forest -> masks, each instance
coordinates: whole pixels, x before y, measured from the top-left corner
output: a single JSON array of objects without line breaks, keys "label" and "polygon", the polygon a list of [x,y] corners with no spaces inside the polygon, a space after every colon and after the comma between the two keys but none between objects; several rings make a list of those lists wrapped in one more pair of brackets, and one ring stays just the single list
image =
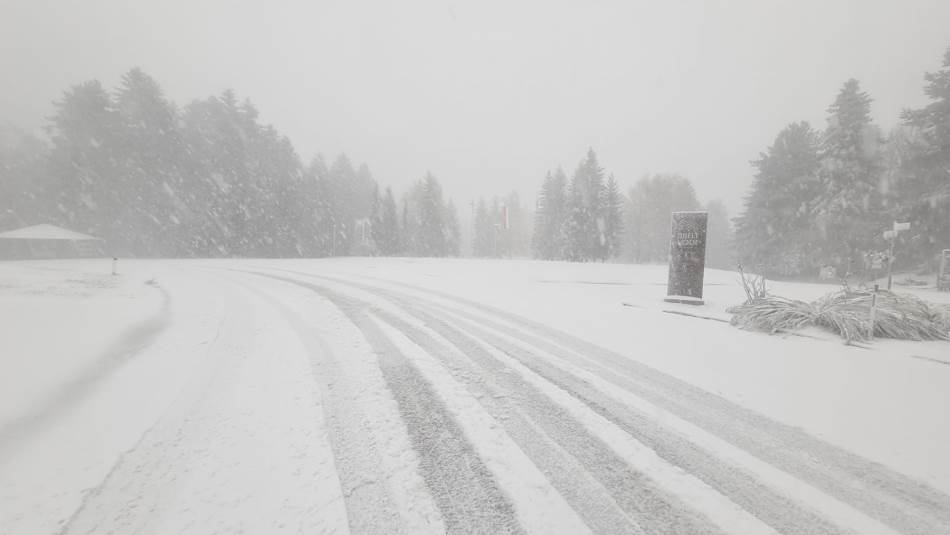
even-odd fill
[{"label": "forest", "polygon": [[130,69],[112,91],[93,80],[67,88],[49,116],[46,140],[7,126],[0,128],[0,230],[38,223],[52,223],[105,238],[113,254],[148,257],[309,257],[359,255],[518,257],[573,261],[666,262],[671,210],[706,210],[709,214],[707,266],[730,269],[740,264],[777,278],[814,274],[819,266],[834,265],[843,273],[867,271],[870,258],[889,248],[881,234],[896,221],[911,223],[911,230],[900,237],[898,266],[928,270],[941,249],[950,247],[950,48],[940,71],[924,74],[925,107],[903,110],[899,124],[886,133],[871,119],[872,98],[854,78],[846,81],[830,103],[824,130],[801,121],[787,125],[751,164],[754,175],[740,213],[732,220],[721,200],[700,201],[689,179],[672,172],[644,175],[625,192],[621,181],[605,171],[591,147],[569,177],[561,167],[547,173],[533,202],[524,202],[517,191],[463,203],[467,223],[460,222],[459,206],[446,196],[438,178],[427,171],[402,193],[380,185],[365,164],[357,164],[342,154],[328,162],[317,154],[305,164],[288,138],[261,121],[255,105],[230,90],[180,106],[166,98],[158,82],[138,68]]}]

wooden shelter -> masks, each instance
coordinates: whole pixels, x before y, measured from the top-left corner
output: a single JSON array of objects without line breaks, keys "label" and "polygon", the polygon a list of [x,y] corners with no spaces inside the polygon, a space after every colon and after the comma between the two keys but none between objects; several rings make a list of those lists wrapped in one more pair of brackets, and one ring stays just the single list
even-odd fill
[{"label": "wooden shelter", "polygon": [[103,240],[97,237],[66,229],[48,224],[40,224],[0,233],[0,259],[33,259],[56,258],[81,258],[103,256]]}]

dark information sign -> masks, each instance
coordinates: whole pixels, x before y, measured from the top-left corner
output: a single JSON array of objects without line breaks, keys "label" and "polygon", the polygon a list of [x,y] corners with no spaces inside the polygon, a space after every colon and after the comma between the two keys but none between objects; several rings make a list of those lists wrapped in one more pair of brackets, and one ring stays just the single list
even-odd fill
[{"label": "dark information sign", "polygon": [[672,229],[668,281],[667,301],[695,304],[702,304],[707,225],[707,212],[672,212]]}]

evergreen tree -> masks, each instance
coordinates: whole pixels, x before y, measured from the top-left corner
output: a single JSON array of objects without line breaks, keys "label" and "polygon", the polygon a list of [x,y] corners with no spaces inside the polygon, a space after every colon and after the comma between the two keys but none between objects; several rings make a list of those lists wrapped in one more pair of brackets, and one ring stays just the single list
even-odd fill
[{"label": "evergreen tree", "polygon": [[399,219],[396,205],[391,188],[387,187],[384,196],[382,196],[379,202],[380,206],[378,219],[374,222],[374,238],[379,248],[379,252],[385,256],[392,256],[400,253],[400,236]]},{"label": "evergreen tree", "polygon": [[870,97],[860,90],[858,80],[850,79],[845,84],[828,110],[828,125],[820,144],[820,192],[811,210],[821,237],[818,249],[823,261],[835,263],[846,269],[862,258],[864,254],[874,247],[875,236],[879,236],[884,225],[884,208],[881,181],[883,177],[879,149],[881,141],[879,131],[870,121]]},{"label": "evergreen tree", "polygon": [[757,169],[750,194],[745,198],[744,212],[736,221],[736,238],[740,260],[750,268],[763,271],[769,275],[790,275],[800,273],[818,263],[811,251],[817,238],[810,209],[815,203],[820,191],[818,149],[818,136],[805,121],[788,125],[779,133],[771,147],[751,164]]},{"label": "evergreen tree", "polygon": [[49,149],[41,140],[10,125],[0,124],[0,231],[43,222],[50,217],[50,207],[47,200],[55,195],[48,181],[47,163],[49,156]]},{"label": "evergreen tree", "polygon": [[555,259],[561,259],[565,257],[565,230],[567,211],[566,203],[567,199],[566,188],[567,180],[562,169],[558,168],[553,175],[549,172],[546,177],[538,197],[532,243],[532,247],[535,257],[548,260]]},{"label": "evergreen tree", "polygon": [[612,173],[608,178],[604,191],[603,208],[603,235],[602,259],[615,258],[620,254],[623,235],[624,200],[618,184]]},{"label": "evergreen tree", "polygon": [[349,158],[344,154],[340,154],[329,169],[327,190],[331,231],[331,256],[348,255],[355,236],[354,230],[357,210],[355,206],[358,195],[356,184],[356,172]]},{"label": "evergreen tree", "polygon": [[[120,163],[126,188],[123,192],[121,220],[125,222],[128,242],[138,241],[138,253],[166,256],[174,256],[188,253],[187,236],[191,234],[192,213],[186,208],[194,203],[187,196],[188,186],[184,172],[188,157],[179,124],[177,109],[165,98],[159,83],[139,69],[135,68],[123,75],[115,97],[115,105],[118,114],[117,151],[121,158]],[[142,236],[151,236],[152,240],[135,240]]]},{"label": "evergreen tree", "polygon": [[402,246],[402,252],[408,255],[414,255],[418,254],[418,222],[410,210],[410,200],[411,194],[405,197],[403,201],[402,220],[402,235],[403,239]]},{"label": "evergreen tree", "polygon": [[506,224],[507,214],[507,208],[499,197],[495,196],[492,200],[489,210],[489,215],[491,243],[491,251],[490,256],[498,258],[509,256]]},{"label": "evergreen tree", "polygon": [[458,214],[453,201],[450,199],[445,208],[445,254],[453,256],[459,256],[460,252],[460,247],[461,231],[458,219]]},{"label": "evergreen tree", "polygon": [[568,215],[566,236],[567,240],[566,255],[567,259],[575,261],[584,261],[602,257],[605,244],[603,237],[603,208],[602,204],[604,181],[603,171],[593,150],[589,149],[586,157],[579,165],[571,182],[568,195]]},{"label": "evergreen tree", "polygon": [[707,267],[721,269],[735,269],[736,263],[733,242],[733,233],[726,206],[719,200],[712,200],[707,203],[705,208],[707,213],[707,238],[705,264]]},{"label": "evergreen tree", "polygon": [[326,256],[331,255],[332,243],[331,217],[329,202],[329,171],[322,156],[318,154],[311,161],[304,172],[303,189],[305,198],[304,209],[307,213],[302,232],[305,240],[309,245],[307,249],[309,255]]},{"label": "evergreen tree", "polygon": [[918,261],[933,259],[934,253],[950,247],[950,47],[945,52],[941,70],[924,75],[926,83],[924,91],[931,102],[921,109],[904,111],[902,115],[905,124],[913,128],[915,137],[919,139],[900,163],[905,178],[900,184],[898,200],[902,208],[897,216],[903,220],[912,221],[911,242],[915,244],[915,256]]},{"label": "evergreen tree", "polygon": [[549,225],[552,218],[552,208],[550,204],[553,197],[553,177],[550,171],[548,171],[538,194],[536,204],[534,232],[532,238],[532,251],[535,258],[548,259],[554,258],[553,249],[553,237],[550,232]]},{"label": "evergreen tree", "polygon": [[671,212],[676,211],[689,211],[701,209],[692,185],[687,179],[678,175],[668,175],[660,174],[641,178],[630,191],[626,225],[625,249],[628,259],[638,263],[647,262],[666,262],[668,258],[671,228]]},{"label": "evergreen tree", "polygon": [[419,222],[417,246],[419,254],[423,256],[444,256],[446,252],[446,236],[442,190],[437,180],[431,173],[427,173],[420,183],[419,216]]},{"label": "evergreen tree", "polygon": [[562,168],[558,167],[554,174],[554,180],[552,184],[550,205],[551,209],[547,232],[551,237],[551,246],[552,258],[559,259],[567,259],[567,249],[568,245],[567,234],[567,226],[569,214],[567,189],[568,179]]},{"label": "evergreen tree", "polygon": [[122,193],[126,190],[119,165],[118,142],[117,137],[119,120],[108,94],[97,80],[74,86],[66,91],[60,101],[56,102],[49,129],[52,145],[50,160],[50,171],[53,177],[52,192],[56,198],[49,203],[57,209],[51,216],[54,221],[74,229],[102,237],[108,241],[115,250],[128,251],[131,246],[125,223],[120,217],[124,214]]},{"label": "evergreen tree", "polygon": [[487,257],[493,254],[493,246],[495,229],[484,198],[480,198],[477,203],[475,218],[475,235],[473,241],[473,256],[480,257]]}]

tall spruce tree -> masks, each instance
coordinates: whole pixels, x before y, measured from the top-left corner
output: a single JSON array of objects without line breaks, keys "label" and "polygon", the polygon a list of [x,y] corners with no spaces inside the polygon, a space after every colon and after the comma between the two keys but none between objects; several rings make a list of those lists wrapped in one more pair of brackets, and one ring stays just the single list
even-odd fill
[{"label": "tall spruce tree", "polygon": [[554,174],[548,172],[543,183],[538,198],[535,214],[535,219],[532,243],[532,249],[536,258],[551,260],[564,258],[564,233],[567,210],[566,203],[567,198],[566,191],[567,179],[560,167]]},{"label": "tall spruce tree", "polygon": [[902,207],[898,216],[913,223],[909,242],[914,244],[916,261],[929,261],[942,249],[950,248],[950,48],[946,48],[941,69],[924,75],[926,83],[924,91],[931,102],[919,109],[903,111],[903,122],[914,129],[914,134],[920,138],[920,143],[916,143],[907,157],[900,162],[906,179],[897,187],[893,184],[891,190],[899,190],[898,199]]},{"label": "tall spruce tree", "polygon": [[454,202],[450,199],[446,205],[444,213],[445,215],[445,249],[444,254],[451,256],[459,256],[461,247],[461,230],[459,222],[458,215]]},{"label": "tall spruce tree", "polygon": [[49,203],[56,208],[56,222],[83,232],[91,233],[107,240],[113,250],[128,252],[133,244],[123,218],[126,186],[119,162],[121,157],[118,152],[118,117],[109,95],[98,81],[93,80],[71,87],[55,105],[49,128],[52,145],[50,160],[50,171],[53,177],[52,189],[56,199]]},{"label": "tall spruce tree", "polygon": [[117,110],[120,163],[126,184],[121,218],[134,236],[151,236],[152,240],[139,240],[136,252],[153,255],[172,256],[187,254],[187,236],[191,234],[192,213],[186,209],[189,203],[185,170],[188,158],[175,107],[166,99],[158,82],[138,68],[134,68],[123,76],[115,96],[115,106]]},{"label": "tall spruce tree", "polygon": [[566,237],[567,238],[566,255],[567,259],[575,261],[586,261],[604,256],[602,252],[605,247],[602,233],[604,173],[598,162],[593,149],[589,149],[587,155],[580,163],[570,184],[567,203],[568,213]]},{"label": "tall spruce tree", "polygon": [[0,124],[0,229],[7,230],[51,220],[56,221],[58,217],[51,217],[51,207],[48,201],[55,198],[55,190],[50,188],[48,168],[49,149],[43,141],[11,125]]},{"label": "tall spruce tree", "polygon": [[419,214],[419,222],[417,244],[419,254],[423,256],[444,256],[446,252],[446,240],[443,198],[441,186],[431,173],[427,173],[420,183]]},{"label": "tall spruce tree", "polygon": [[391,188],[387,187],[384,195],[380,198],[379,205],[379,214],[377,219],[374,223],[373,230],[375,240],[379,249],[380,255],[389,256],[399,254],[400,250],[400,231],[399,218],[395,201]]},{"label": "tall spruce tree", "polygon": [[770,275],[791,275],[801,273],[819,261],[813,256],[814,242],[818,239],[810,211],[820,193],[818,147],[819,137],[805,121],[788,125],[780,132],[771,146],[752,163],[757,171],[749,194],[745,199],[743,212],[736,220],[736,239],[739,258],[746,266]]},{"label": "tall spruce tree", "polygon": [[875,246],[875,237],[880,235],[884,222],[884,196],[882,192],[881,136],[878,128],[872,124],[870,113],[871,98],[861,90],[858,80],[850,79],[844,85],[828,110],[828,125],[820,142],[820,192],[811,210],[821,238],[817,245],[823,261],[837,264],[844,269],[855,269],[863,255]]},{"label": "tall spruce tree", "polygon": [[614,258],[620,255],[623,240],[624,222],[624,199],[614,175],[610,174],[604,190],[603,209],[603,229],[602,234],[603,245],[601,249],[603,260]]}]

